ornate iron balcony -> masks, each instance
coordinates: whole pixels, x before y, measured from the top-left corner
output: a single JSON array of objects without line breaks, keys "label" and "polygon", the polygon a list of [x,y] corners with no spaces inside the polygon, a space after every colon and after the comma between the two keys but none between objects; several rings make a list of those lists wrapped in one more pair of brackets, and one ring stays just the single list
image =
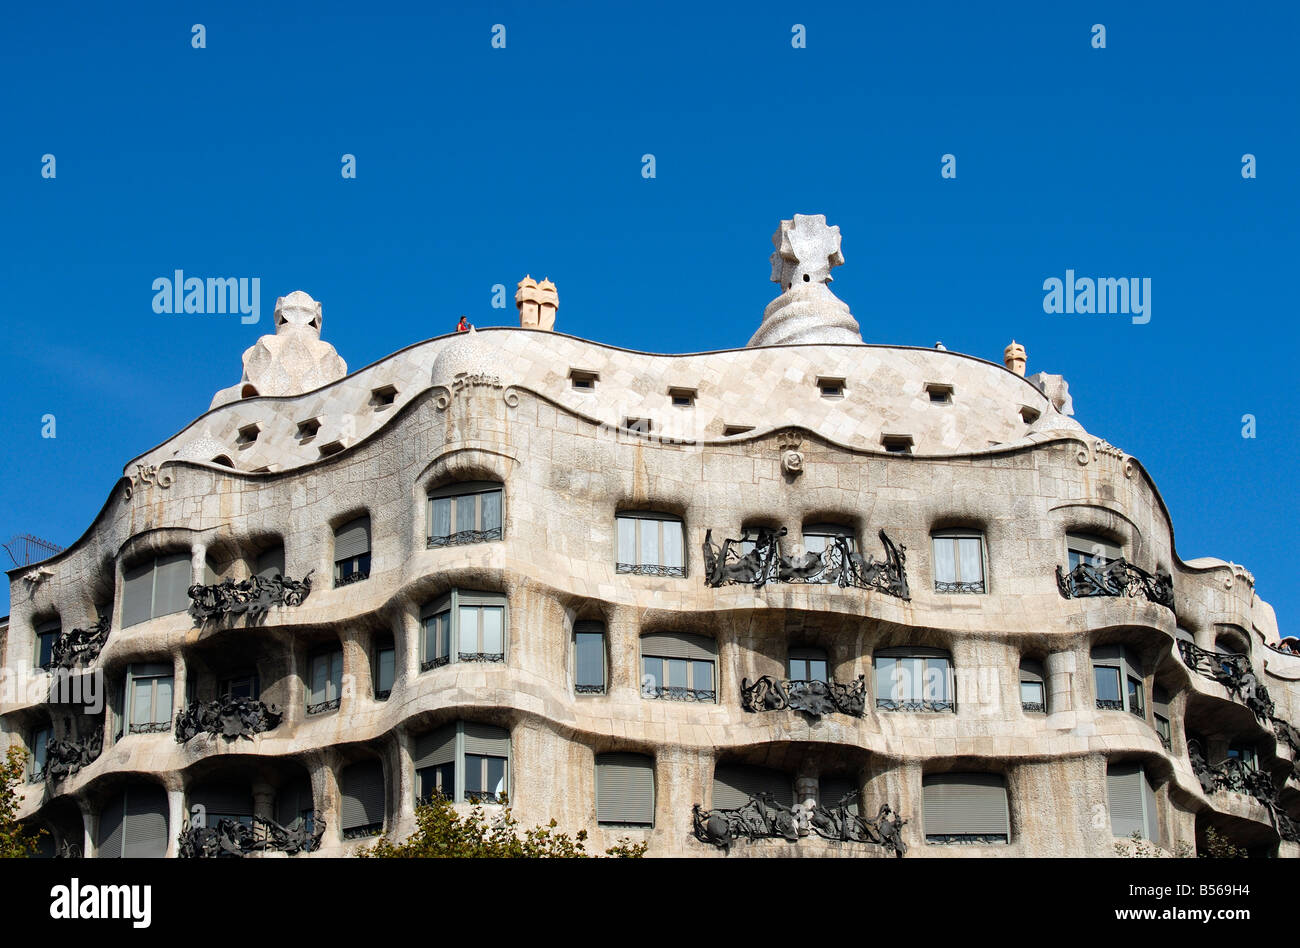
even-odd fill
[{"label": "ornate iron balcony", "polygon": [[1100,710],[1110,710],[1121,711],[1126,709],[1123,700],[1104,699],[1098,698],[1096,701],[1096,707]]},{"label": "ornate iron balcony", "polygon": [[955,701],[924,699],[895,699],[877,698],[875,704],[877,710],[890,711],[947,713],[955,712]]},{"label": "ornate iron balcony", "polygon": [[313,811],[310,825],[300,816],[287,826],[283,826],[272,820],[257,816],[253,817],[251,826],[236,820],[220,819],[215,827],[193,826],[187,822],[178,838],[178,857],[184,858],[242,857],[257,852],[282,852],[290,855],[317,850],[325,828],[325,821],[316,817]]},{"label": "ornate iron balcony", "polygon": [[383,828],[383,823],[372,823],[345,830],[342,835],[345,840],[357,839],[371,837],[381,835]]},{"label": "ornate iron balcony", "polygon": [[782,838],[792,842],[811,835],[830,840],[876,844],[892,850],[899,858],[907,851],[901,837],[901,829],[908,821],[900,818],[887,804],[882,806],[874,819],[858,814],[858,791],[852,791],[834,805],[807,807],[803,805],[788,807],[766,793],[760,793],[738,808],[705,810],[697,803],[693,808],[693,828],[695,837],[701,842],[714,845],[728,852],[733,844],[742,838],[750,842],[762,838]]},{"label": "ornate iron balcony", "polygon": [[52,646],[51,667],[71,669],[78,665],[87,666],[93,662],[102,649],[109,634],[111,622],[111,610],[98,618],[96,623],[88,629],[74,629],[59,634]]},{"label": "ornate iron balcony", "polygon": [[1056,568],[1057,587],[1064,598],[1104,597],[1141,597],[1170,609],[1174,608],[1172,578],[1168,573],[1160,572],[1152,575],[1120,558],[1100,567],[1082,562],[1067,574],[1059,564]]},{"label": "ornate iron balcony", "polygon": [[669,566],[654,564],[638,564],[616,563],[616,572],[622,574],[668,577],[686,577],[686,566]]},{"label": "ornate iron balcony", "polygon": [[265,704],[252,698],[225,696],[213,701],[193,703],[181,713],[176,722],[175,738],[178,743],[185,743],[201,733],[223,737],[228,741],[240,738],[251,740],[255,734],[271,730],[280,724],[284,713],[277,706]]},{"label": "ornate iron balcony", "polygon": [[720,549],[711,539],[711,530],[707,531],[703,547],[706,583],[714,588],[727,584],[749,584],[757,588],[774,582],[791,583],[826,584],[877,590],[908,601],[910,596],[905,569],[905,546],[894,544],[882,529],[878,534],[885,549],[885,559],[881,561],[854,552],[847,537],[833,536],[825,550],[792,556],[782,554],[779,540],[786,535],[786,528],[775,531],[759,527],[752,551],[742,554],[743,544],[751,541],[747,530],[740,539],[725,539]]},{"label": "ornate iron balcony", "polygon": [[927,834],[926,839],[927,844],[942,845],[970,845],[993,844],[1008,844],[1008,837],[1004,834]]},{"label": "ornate iron balcony", "polygon": [[643,698],[683,701],[710,702],[716,702],[716,692],[712,690],[665,686],[642,686],[641,693]]},{"label": "ornate iron balcony", "polygon": [[314,704],[309,704],[306,709],[307,715],[311,715],[336,710],[340,707],[341,698],[336,698]]},{"label": "ornate iron balcony", "polygon": [[1027,713],[1045,713],[1045,705],[1040,702],[1022,702],[1022,710]]},{"label": "ornate iron balcony", "polygon": [[935,591],[939,593],[966,594],[983,594],[985,590],[985,584],[983,580],[964,582],[955,581],[951,582],[945,581],[935,581]]},{"label": "ornate iron balcony", "polygon": [[866,695],[865,676],[861,675],[852,683],[827,682],[816,680],[780,680],[764,675],[751,684],[747,678],[742,681],[741,694],[742,705],[746,711],[756,712],[789,709],[819,716],[837,712],[859,717],[864,716]]},{"label": "ornate iron balcony", "polygon": [[302,604],[311,592],[311,571],[299,583],[278,574],[268,579],[256,575],[244,580],[227,579],[217,584],[189,586],[188,594],[192,602],[189,612],[198,624],[246,613],[253,623],[260,619],[274,606],[297,606]]},{"label": "ornate iron balcony", "polygon": [[80,730],[88,736],[80,740],[49,740],[46,747],[46,764],[44,772],[47,778],[56,781],[70,776],[91,763],[101,755],[103,744],[103,720],[88,719]]},{"label": "ornate iron balcony", "polygon": [[1240,758],[1230,757],[1215,765],[1209,765],[1204,752],[1198,741],[1191,740],[1187,741],[1189,761],[1206,795],[1222,790],[1251,796],[1271,811],[1276,805],[1276,789],[1270,776],[1264,772],[1247,765]]},{"label": "ornate iron balcony", "polygon": [[444,536],[427,536],[427,549],[433,549],[461,545],[494,541],[502,539],[503,533],[502,528],[498,527],[486,530],[471,530],[461,531]]},{"label": "ornate iron balcony", "polygon": [[1172,742],[1170,736],[1158,733],[1159,739],[1166,752],[1172,752]]},{"label": "ornate iron balcony", "polygon": [[1130,713],[1142,720],[1146,721],[1145,711],[1140,707],[1131,705],[1128,709]]},{"label": "ornate iron balcony", "polygon": [[498,663],[505,663],[504,653],[470,652],[458,652],[458,660],[461,662],[475,662]]},{"label": "ornate iron balcony", "polygon": [[1203,649],[1188,641],[1179,639],[1177,643],[1180,655],[1186,665],[1200,674],[1224,686],[1230,696],[1246,705],[1261,720],[1270,721],[1274,719],[1275,706],[1265,685],[1259,681],[1247,655],[1222,655]]},{"label": "ornate iron balcony", "polygon": [[604,684],[575,684],[575,694],[604,694],[606,689]]},{"label": "ornate iron balcony", "polygon": [[348,574],[338,577],[334,584],[336,588],[345,586],[350,584],[368,579],[370,574],[369,570],[362,571],[358,570]]},{"label": "ornate iron balcony", "polygon": [[159,722],[131,723],[127,731],[131,734],[150,734],[165,733],[171,730],[171,720],[170,716],[167,720]]},{"label": "ornate iron balcony", "polygon": [[421,673],[432,669],[442,667],[450,663],[450,656],[439,656],[429,660],[423,661],[420,666]]}]

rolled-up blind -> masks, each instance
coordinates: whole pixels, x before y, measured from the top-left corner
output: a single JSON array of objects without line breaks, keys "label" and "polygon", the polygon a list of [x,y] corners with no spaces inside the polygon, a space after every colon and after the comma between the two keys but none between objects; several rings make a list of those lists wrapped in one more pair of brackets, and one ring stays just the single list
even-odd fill
[{"label": "rolled-up blind", "polygon": [[1020,682],[1035,682],[1042,683],[1044,680],[1044,673],[1042,663],[1036,660],[1024,659],[1020,665]]},{"label": "rolled-up blind", "polygon": [[609,753],[596,756],[597,822],[654,825],[654,766],[652,757],[633,753]]},{"label": "rolled-up blind", "polygon": [[[844,797],[853,792],[860,792],[860,788],[856,779],[846,775],[821,776],[819,783],[819,804],[823,807],[832,807],[839,803]],[[859,812],[859,800],[855,798],[849,809],[854,814]]]},{"label": "rolled-up blind", "polygon": [[382,762],[375,760],[352,764],[344,769],[341,776],[342,814],[342,827],[344,831],[383,823],[385,815],[385,791]]},{"label": "rolled-up blind", "polygon": [[301,777],[280,788],[276,794],[276,820],[282,825],[287,826],[300,816],[303,811],[314,810],[314,805],[310,779]]},{"label": "rolled-up blind", "polygon": [[936,774],[923,779],[923,821],[925,835],[1000,835],[1009,837],[1009,822],[1006,792],[1003,778],[996,774]]},{"label": "rolled-up blind", "polygon": [[335,562],[346,560],[370,552],[370,516],[363,516],[339,527],[335,532]]},{"label": "rolled-up blind", "polygon": [[641,651],[644,656],[712,661],[716,656],[716,643],[714,639],[696,634],[673,632],[657,632],[645,634],[641,638]]},{"label": "rolled-up blind", "polygon": [[128,626],[146,621],[151,617],[153,589],[153,561],[151,560],[126,569],[124,573],[122,604],[122,626]]},{"label": "rolled-up blind", "polygon": [[757,767],[724,764],[716,766],[713,784],[712,805],[714,809],[734,809],[743,805],[751,798],[762,792],[771,794],[775,800],[787,806],[793,806],[793,782],[789,775],[778,771]]},{"label": "rolled-up blind", "polygon": [[1153,687],[1153,709],[1155,713],[1167,718],[1169,717],[1169,698],[1167,690],[1158,684]]},{"label": "rolled-up blind", "polygon": [[491,756],[508,757],[510,748],[510,733],[502,728],[476,722],[463,722],[465,753]]},{"label": "rolled-up blind", "polygon": [[473,606],[490,605],[503,606],[507,604],[507,598],[501,593],[471,590],[457,590],[457,606]]},{"label": "rolled-up blind", "polygon": [[190,604],[188,593],[192,577],[190,558],[187,553],[177,553],[158,557],[157,561],[152,615],[156,617],[186,610]]},{"label": "rolled-up blind", "polygon": [[455,762],[456,723],[452,722],[416,738],[413,750],[414,768],[418,770]]},{"label": "rolled-up blind", "polygon": [[262,552],[257,558],[255,566],[256,575],[265,579],[270,579],[278,574],[283,576],[285,567],[285,554],[283,546],[276,546]]},{"label": "rolled-up blind", "polygon": [[1116,837],[1128,838],[1136,831],[1144,839],[1150,838],[1145,817],[1144,778],[1140,764],[1111,764],[1107,771],[1107,785],[1112,834]]},{"label": "rolled-up blind", "polygon": [[189,796],[190,806],[199,805],[204,807],[208,816],[208,826],[215,827],[214,816],[232,817],[252,816],[254,812],[252,796],[250,789],[233,786],[210,786],[195,790]]},{"label": "rolled-up blind", "polygon": [[100,858],[120,858],[122,854],[122,838],[125,801],[124,794],[117,794],[109,800],[101,812],[98,829],[97,854]]},{"label": "rolled-up blind", "polygon": [[128,788],[122,833],[123,845],[123,856],[127,858],[160,858],[165,856],[168,842],[168,805],[165,791],[156,787],[139,785]]},{"label": "rolled-up blind", "polygon": [[420,614],[421,621],[443,612],[450,610],[450,603],[451,599],[450,595],[444,595],[422,606]]}]

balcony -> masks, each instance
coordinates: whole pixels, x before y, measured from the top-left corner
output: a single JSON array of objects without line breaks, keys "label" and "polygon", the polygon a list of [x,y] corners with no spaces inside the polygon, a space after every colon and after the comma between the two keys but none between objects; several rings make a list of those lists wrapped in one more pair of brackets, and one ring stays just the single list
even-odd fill
[{"label": "balcony", "polygon": [[[823,584],[877,590],[904,600],[911,600],[905,570],[905,546],[894,544],[882,530],[878,533],[885,550],[885,558],[877,562],[873,556],[864,557],[853,550],[849,538],[842,536],[831,536],[826,550],[793,555],[782,554],[780,541],[788,531],[759,528],[753,540],[747,531],[738,539],[725,539],[720,549],[711,539],[711,530],[707,531],[703,547],[706,584],[714,588],[729,584],[748,584],[757,589],[772,583]],[[745,545],[752,542],[754,548],[743,553]]]},{"label": "balcony", "polygon": [[1206,796],[1222,790],[1252,797],[1269,812],[1272,824],[1282,839],[1293,842],[1300,842],[1300,826],[1287,815],[1279,801],[1279,792],[1269,775],[1237,757],[1229,757],[1214,765],[1209,764],[1198,741],[1193,739],[1187,742],[1189,761]]},{"label": "balcony", "polygon": [[638,564],[616,563],[616,572],[620,574],[682,578],[686,576],[686,566],[674,566],[654,564]]},{"label": "balcony", "polygon": [[900,858],[907,849],[901,838],[901,827],[906,824],[887,804],[882,806],[874,819],[858,815],[858,793],[853,792],[833,805],[787,807],[766,793],[760,793],[738,808],[705,810],[697,803],[693,808],[693,833],[698,840],[729,852],[732,845],[743,838],[750,842],[763,838],[780,838],[794,843],[805,837],[815,836],[828,840],[874,844],[890,849]]},{"label": "balcony", "polygon": [[341,698],[335,698],[312,704],[307,705],[306,710],[307,715],[313,715],[320,714],[336,710],[340,708]]},{"label": "balcony", "polygon": [[274,606],[297,606],[303,603],[311,592],[311,571],[299,583],[278,574],[270,578],[255,576],[239,581],[228,579],[214,585],[192,585],[187,592],[192,601],[189,611],[196,623],[200,624],[240,615],[247,615],[252,623],[258,621]]},{"label": "balcony", "polygon": [[99,757],[103,746],[103,721],[91,719],[84,729],[88,734],[83,740],[51,740],[47,743],[44,775],[50,780],[59,781],[76,773]]},{"label": "balcony", "polygon": [[1026,713],[1033,713],[1042,714],[1046,712],[1045,704],[1041,702],[1028,702],[1022,701],[1022,711]]},{"label": "balcony", "polygon": [[158,722],[150,722],[132,723],[128,726],[127,730],[129,734],[156,734],[165,733],[171,730],[172,723],[170,717],[167,720]]},{"label": "balcony", "polygon": [[437,549],[454,546],[495,541],[503,539],[503,530],[499,526],[485,530],[469,530],[461,531],[444,536],[427,536],[427,549]]},{"label": "balcony", "polygon": [[240,738],[251,740],[255,734],[271,730],[281,723],[283,714],[276,705],[268,706],[260,701],[245,697],[237,698],[226,696],[217,700],[206,702],[194,702],[176,719],[175,738],[178,743],[186,743],[199,734],[224,737],[228,742]]},{"label": "balcony", "polygon": [[663,686],[644,684],[641,689],[642,698],[689,702],[699,702],[712,703],[716,702],[716,692],[713,690],[671,686]]},{"label": "balcony", "polygon": [[1171,576],[1163,572],[1153,575],[1119,558],[1099,567],[1083,562],[1067,573],[1058,564],[1056,571],[1058,588],[1063,598],[1110,597],[1144,598],[1172,610],[1174,605]]},{"label": "balcony", "polygon": [[757,712],[789,709],[817,716],[821,716],[836,712],[862,718],[865,712],[866,692],[865,676],[860,675],[855,681],[847,684],[833,681],[807,680],[780,680],[770,676],[762,676],[751,684],[747,678],[742,681],[741,694],[742,705],[746,711]]},{"label": "balcony", "polygon": [[308,821],[300,817],[285,827],[272,820],[258,816],[251,817],[251,825],[238,820],[221,819],[214,828],[187,824],[178,837],[178,857],[183,858],[199,858],[240,857],[263,852],[280,852],[292,855],[317,850],[325,827],[324,820],[317,818],[314,811]]},{"label": "balcony", "polygon": [[51,667],[70,670],[79,665],[86,667],[96,659],[105,644],[109,634],[111,622],[111,610],[106,610],[105,614],[100,616],[95,624],[87,629],[73,629],[58,636],[52,646]]},{"label": "balcony", "polygon": [[945,713],[956,713],[955,701],[934,699],[895,699],[877,698],[875,704],[877,710],[890,711]]},{"label": "balcony", "polygon": [[1231,697],[1243,703],[1261,720],[1274,721],[1275,706],[1266,688],[1254,674],[1249,658],[1244,655],[1223,655],[1203,649],[1188,641],[1180,639],[1177,643],[1180,655],[1185,665],[1199,674],[1220,684],[1228,691]]}]

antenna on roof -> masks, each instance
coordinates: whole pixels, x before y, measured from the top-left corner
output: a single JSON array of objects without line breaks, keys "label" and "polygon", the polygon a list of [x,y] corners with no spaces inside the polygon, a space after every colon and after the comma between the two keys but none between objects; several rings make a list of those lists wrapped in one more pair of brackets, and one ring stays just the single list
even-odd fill
[{"label": "antenna on roof", "polygon": [[13,536],[7,543],[1,544],[16,567],[24,567],[49,558],[63,551],[63,547],[46,540],[27,534]]}]

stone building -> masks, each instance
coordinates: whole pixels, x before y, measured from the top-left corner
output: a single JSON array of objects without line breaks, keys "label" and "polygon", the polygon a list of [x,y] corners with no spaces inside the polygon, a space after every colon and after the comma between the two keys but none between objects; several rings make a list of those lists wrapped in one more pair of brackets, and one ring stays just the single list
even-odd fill
[{"label": "stone building", "polygon": [[37,754],[20,814],[49,831],[48,851],[99,856],[352,851],[378,832],[410,833],[417,799],[435,793],[492,810],[506,796],[521,822],[588,830],[596,852],[627,836],[660,856],[1113,856],[1134,832],[1172,853],[1206,848],[1210,830],[1257,855],[1296,855],[1299,666],[1245,568],[1217,559],[1180,560],[1167,509],[1141,462],[1081,427],[1060,376],[1026,374],[1026,348],[1013,341],[1000,364],[946,350],[863,343],[857,321],[829,287],[840,236],[822,217],[797,215],[778,229],[771,276],[780,289],[746,348],[680,355],[639,353],[556,333],[556,285],[524,278],[517,297],[522,325],[437,336],[352,373],[321,335],[322,306],[300,291],[278,300],[274,332],[245,353],[243,376],[182,432],[131,460],[86,534],[57,556],[10,574],[12,613],[4,646],[3,736]]}]

